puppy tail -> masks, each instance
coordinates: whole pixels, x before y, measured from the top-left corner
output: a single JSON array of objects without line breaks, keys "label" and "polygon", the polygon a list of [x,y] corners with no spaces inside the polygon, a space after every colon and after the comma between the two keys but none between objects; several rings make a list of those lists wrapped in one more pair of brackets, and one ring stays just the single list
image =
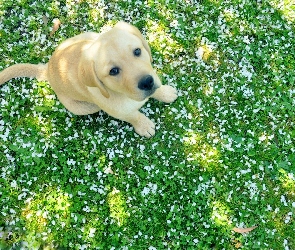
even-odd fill
[{"label": "puppy tail", "polygon": [[42,81],[43,80],[47,80],[47,64],[40,64],[36,65],[32,64],[15,64],[5,69],[1,72],[0,73],[0,85],[13,78],[20,77],[32,77]]}]

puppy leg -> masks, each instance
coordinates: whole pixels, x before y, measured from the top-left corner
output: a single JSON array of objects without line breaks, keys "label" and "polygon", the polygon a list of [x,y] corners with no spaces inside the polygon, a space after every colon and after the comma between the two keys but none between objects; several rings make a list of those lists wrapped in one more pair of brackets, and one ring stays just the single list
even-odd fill
[{"label": "puppy leg", "polygon": [[145,137],[149,138],[155,135],[155,124],[148,118],[143,114],[138,111],[135,111],[133,114],[127,117],[121,118],[121,120],[124,120],[129,123],[132,124],[135,130],[135,132],[141,136],[145,136]]},{"label": "puppy leg", "polygon": [[171,86],[167,85],[162,85],[161,87],[157,89],[153,95],[151,97],[163,102],[168,103],[170,103],[176,100],[178,96],[177,94],[177,90]]},{"label": "puppy leg", "polygon": [[95,113],[99,111],[100,109],[98,106],[92,103],[81,101],[74,100],[63,96],[58,96],[58,98],[63,105],[71,112],[76,115],[86,115]]}]

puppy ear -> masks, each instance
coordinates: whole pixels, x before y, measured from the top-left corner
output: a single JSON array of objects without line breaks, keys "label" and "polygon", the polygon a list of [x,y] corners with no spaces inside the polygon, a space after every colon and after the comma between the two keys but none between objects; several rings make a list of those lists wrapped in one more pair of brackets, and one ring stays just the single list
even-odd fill
[{"label": "puppy ear", "polygon": [[134,26],[122,21],[120,22],[119,22],[113,27],[119,29],[124,30],[138,37],[142,42],[144,47],[147,51],[149,54],[151,63],[153,61],[151,53],[151,50],[147,42],[144,38],[140,31]]},{"label": "puppy ear", "polygon": [[83,82],[84,84],[85,85],[89,87],[98,87],[104,97],[109,98],[110,95],[109,94],[105,86],[99,79],[96,74],[94,61],[86,62],[84,62],[82,61],[78,74],[79,81]]}]

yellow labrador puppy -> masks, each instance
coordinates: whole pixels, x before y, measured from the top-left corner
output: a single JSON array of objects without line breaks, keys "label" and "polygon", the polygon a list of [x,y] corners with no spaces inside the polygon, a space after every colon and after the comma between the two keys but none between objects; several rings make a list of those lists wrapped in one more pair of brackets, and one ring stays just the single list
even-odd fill
[{"label": "yellow labrador puppy", "polygon": [[91,32],[81,34],[66,40],[58,46],[47,64],[16,64],[0,72],[0,85],[14,77],[35,77],[40,80],[48,80],[60,101],[68,110],[77,115],[85,115],[94,113],[102,110],[114,117],[132,124],[136,132],[141,136],[150,137],[155,134],[155,127],[154,123],[139,111],[139,110],[150,97],[168,103],[173,102],[177,97],[177,92],[175,88],[166,85],[162,85],[160,80],[151,65],[152,60],[151,51],[147,43],[138,29],[131,25],[124,22],[119,22],[108,32],[101,34]]}]

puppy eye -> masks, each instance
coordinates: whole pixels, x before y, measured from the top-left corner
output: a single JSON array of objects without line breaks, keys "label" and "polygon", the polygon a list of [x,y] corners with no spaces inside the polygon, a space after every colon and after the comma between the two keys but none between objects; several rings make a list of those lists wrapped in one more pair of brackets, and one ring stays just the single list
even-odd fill
[{"label": "puppy eye", "polygon": [[142,49],[138,48],[134,50],[134,55],[138,57],[141,55],[141,50]]},{"label": "puppy eye", "polygon": [[111,76],[115,76],[119,74],[120,73],[120,69],[117,67],[115,67],[111,69],[109,73]]}]

